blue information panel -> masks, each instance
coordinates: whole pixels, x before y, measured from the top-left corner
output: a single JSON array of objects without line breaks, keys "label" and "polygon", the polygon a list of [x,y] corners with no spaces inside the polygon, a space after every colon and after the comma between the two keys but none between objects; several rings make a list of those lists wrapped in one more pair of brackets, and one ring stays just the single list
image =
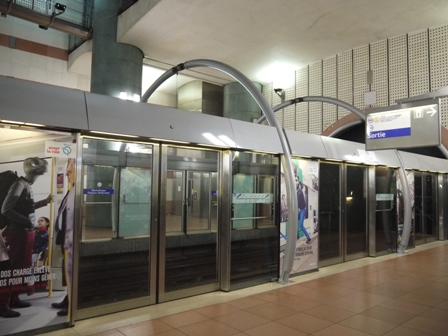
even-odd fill
[{"label": "blue information panel", "polygon": [[381,139],[385,139],[404,136],[411,136],[411,113],[408,109],[403,111],[397,111],[392,113],[388,112],[379,113],[372,116],[368,116],[366,121],[368,129],[367,134],[367,138],[370,140]]},{"label": "blue information panel", "polygon": [[409,148],[432,146],[438,146],[441,142],[440,117],[439,108],[439,99],[426,99],[420,101],[392,106],[370,109],[366,110],[366,150],[392,149]]},{"label": "blue information panel", "polygon": [[114,189],[83,189],[83,194],[88,195],[110,195],[114,194]]}]

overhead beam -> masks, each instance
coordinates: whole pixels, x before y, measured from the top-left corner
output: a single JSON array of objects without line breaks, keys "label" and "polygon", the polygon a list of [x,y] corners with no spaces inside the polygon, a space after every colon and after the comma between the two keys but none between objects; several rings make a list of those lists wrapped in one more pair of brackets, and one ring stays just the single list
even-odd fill
[{"label": "overhead beam", "polygon": [[90,39],[92,35],[91,30],[85,27],[51,16],[47,16],[31,10],[25,7],[18,5],[12,1],[4,0],[0,0],[0,12],[3,17],[10,15],[36,24],[42,27],[55,29],[59,31],[64,32],[82,39]]}]

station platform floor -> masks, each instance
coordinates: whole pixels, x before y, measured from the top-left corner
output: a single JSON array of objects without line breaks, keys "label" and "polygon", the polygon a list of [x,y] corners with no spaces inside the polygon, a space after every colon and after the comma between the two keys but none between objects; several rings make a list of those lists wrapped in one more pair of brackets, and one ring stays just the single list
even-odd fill
[{"label": "station platform floor", "polygon": [[391,254],[375,258],[366,258],[323,268],[316,272],[290,278],[290,283],[286,285],[271,283],[228,293],[217,292],[84,320],[75,322],[75,327],[44,334],[50,336],[76,336],[83,335],[106,336],[141,336],[145,335],[168,336],[219,336],[226,335],[241,336],[304,335],[327,336],[375,335],[394,336],[413,336],[448,335],[448,241],[437,241],[410,249],[404,254]]}]

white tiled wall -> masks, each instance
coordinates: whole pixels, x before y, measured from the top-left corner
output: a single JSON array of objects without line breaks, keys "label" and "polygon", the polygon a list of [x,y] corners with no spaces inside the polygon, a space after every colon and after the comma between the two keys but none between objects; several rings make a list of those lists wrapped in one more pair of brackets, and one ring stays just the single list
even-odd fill
[{"label": "white tiled wall", "polygon": [[60,60],[34,54],[5,47],[0,47],[0,75],[7,76],[54,85],[86,91],[90,91],[90,79],[91,78],[67,72],[67,62]]},{"label": "white tiled wall", "polygon": [[68,48],[68,35],[53,29],[44,30],[38,28],[37,24],[32,23],[27,21],[15,18],[11,16],[5,17],[0,17],[0,32],[3,34],[13,36],[20,38],[47,45],[67,50]]},{"label": "white tiled wall", "polygon": [[[34,81],[86,91],[90,91],[90,77],[68,72],[67,68],[68,66],[66,61],[40,55],[0,46],[0,75],[11,76],[16,78]],[[37,28],[37,25],[26,21],[7,16],[6,18],[0,18],[0,31],[2,34],[24,39],[50,46],[67,50],[68,48],[68,34],[62,33],[51,29],[45,30]]]}]

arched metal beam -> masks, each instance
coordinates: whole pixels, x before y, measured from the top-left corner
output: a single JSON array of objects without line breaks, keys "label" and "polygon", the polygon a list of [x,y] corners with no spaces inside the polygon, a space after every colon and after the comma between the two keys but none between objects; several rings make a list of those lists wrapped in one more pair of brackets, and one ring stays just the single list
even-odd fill
[{"label": "arched metal beam", "polygon": [[[398,246],[397,251],[399,253],[405,253],[409,241],[411,230],[411,219],[412,215],[411,204],[411,199],[407,177],[403,162],[398,150],[394,149],[400,163],[399,175],[402,182],[403,180],[404,219],[402,237]],[[285,102],[278,105],[273,108],[274,112],[276,112],[288,106],[302,102],[324,102],[336,105],[344,108],[354,113],[358,116],[365,122],[365,114],[355,106],[334,98],[318,96],[308,96],[306,97],[300,97]],[[263,122],[266,118],[263,116],[257,120],[257,124]],[[443,152],[448,154],[446,150]]]},{"label": "arched metal beam", "polygon": [[[298,215],[296,191],[295,181],[290,149],[283,131],[278,122],[272,109],[256,86],[242,73],[226,64],[211,60],[201,59],[184,62],[167,71],[158,78],[142,96],[141,101],[146,102],[154,91],[165,81],[172,76],[183,70],[198,67],[210,67],[225,72],[239,82],[252,96],[256,100],[269,124],[276,128],[283,150],[282,163],[286,169],[285,180],[287,185],[288,207],[288,218],[293,219],[288,227],[288,237],[296,237],[297,233],[298,220]],[[279,282],[286,283],[289,281],[289,276],[292,270],[296,245],[296,239],[287,239],[282,267]]]}]

